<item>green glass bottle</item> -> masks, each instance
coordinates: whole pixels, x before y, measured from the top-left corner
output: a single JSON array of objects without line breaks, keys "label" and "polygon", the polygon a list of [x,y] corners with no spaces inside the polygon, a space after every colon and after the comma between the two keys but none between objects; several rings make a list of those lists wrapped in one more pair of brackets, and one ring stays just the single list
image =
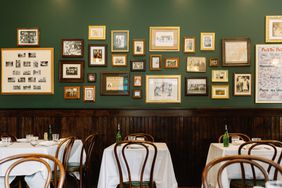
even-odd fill
[{"label": "green glass bottle", "polygon": [[51,124],[49,124],[48,131],[48,140],[52,140],[52,128]]},{"label": "green glass bottle", "polygon": [[120,130],[120,124],[118,124],[118,127],[116,137],[116,143],[123,141],[122,140],[122,136]]},{"label": "green glass bottle", "polygon": [[227,125],[225,125],[225,132],[223,136],[223,145],[224,147],[228,147],[229,145],[229,136],[228,132]]}]

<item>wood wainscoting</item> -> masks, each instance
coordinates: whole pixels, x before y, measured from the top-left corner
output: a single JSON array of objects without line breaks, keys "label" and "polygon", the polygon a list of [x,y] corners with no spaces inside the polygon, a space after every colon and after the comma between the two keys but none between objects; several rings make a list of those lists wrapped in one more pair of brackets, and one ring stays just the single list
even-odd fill
[{"label": "wood wainscoting", "polygon": [[97,182],[100,162],[104,148],[115,142],[115,136],[117,128],[117,124],[121,123],[121,131],[123,136],[135,132],[145,132],[154,136],[156,142],[166,142],[169,148],[174,166],[175,173],[179,186],[199,186],[201,183],[201,172],[205,164],[210,142],[217,142],[217,138],[224,132],[224,124],[228,125],[229,132],[241,132],[253,137],[260,137],[263,139],[274,139],[281,140],[282,126],[282,109],[217,109],[70,109],[0,109],[0,133],[4,132],[14,134],[20,138],[29,133],[43,137],[43,133],[47,131],[49,124],[53,125],[53,132],[59,133],[61,137],[73,135],[83,139],[88,135],[95,132],[99,132],[99,142],[96,151],[95,159],[96,163],[93,167],[95,174],[95,182]]}]

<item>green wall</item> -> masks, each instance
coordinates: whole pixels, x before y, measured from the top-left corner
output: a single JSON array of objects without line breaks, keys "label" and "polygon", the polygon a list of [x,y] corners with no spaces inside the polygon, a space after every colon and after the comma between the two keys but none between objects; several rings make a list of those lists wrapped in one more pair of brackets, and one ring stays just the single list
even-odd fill
[{"label": "green wall", "polygon": [[[131,108],[164,108],[168,107],[185,108],[196,108],[229,107],[240,108],[269,107],[280,107],[280,104],[255,104],[254,99],[254,50],[255,44],[264,43],[265,15],[282,15],[282,0],[276,0],[1,0],[0,15],[1,23],[0,48],[16,47],[16,27],[39,27],[41,32],[40,43],[41,47],[55,47],[55,95],[42,95],[8,96],[0,95],[0,108],[118,108],[122,107]],[[186,73],[186,55],[181,51],[176,53],[172,52],[162,53],[163,57],[180,57],[180,68],[176,70],[148,71],[149,51],[146,55],[147,65],[147,71],[142,73],[143,77],[143,86],[145,86],[145,74],[182,74],[182,104],[145,104],[145,87],[143,87],[143,99],[134,99],[130,96],[100,96],[100,71],[130,71],[130,67],[122,68],[111,67],[110,36],[110,31],[118,29],[130,29],[130,46],[134,38],[146,38],[148,48],[149,26],[181,26],[181,49],[184,35],[195,35],[197,39],[197,47],[195,56],[216,57],[221,58],[221,37],[250,37],[252,46],[250,67],[219,67],[215,69],[229,69],[230,100],[212,100],[210,96],[193,97],[184,95],[184,76],[209,76],[209,87],[211,83],[211,67],[207,66],[207,73]],[[94,72],[98,75],[96,84],[97,90],[96,103],[84,103],[82,99],[78,100],[63,100],[63,87],[67,85],[92,85],[88,83],[60,83],[58,79],[60,52],[60,41],[64,38],[81,38],[85,40],[85,49],[90,44],[108,43],[108,67],[88,67],[88,50],[85,50],[85,81],[87,73]],[[252,97],[233,97],[233,72],[251,72],[253,76]],[[211,52],[203,52],[199,51],[200,32],[216,32],[216,50]],[[88,25],[100,25],[107,25],[107,41],[88,41]],[[130,50],[128,59],[143,59],[143,57],[135,58]],[[131,72],[131,76],[139,73]]]}]

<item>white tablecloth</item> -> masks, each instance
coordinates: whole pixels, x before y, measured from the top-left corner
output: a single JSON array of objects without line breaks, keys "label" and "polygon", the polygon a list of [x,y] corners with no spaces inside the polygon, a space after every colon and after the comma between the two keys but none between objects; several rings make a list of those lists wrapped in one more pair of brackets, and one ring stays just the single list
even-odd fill
[{"label": "white tablecloth", "polygon": [[[154,179],[157,188],[176,188],[178,187],[174,172],[173,166],[171,158],[170,153],[165,143],[153,143],[157,146],[158,152],[155,165],[154,174]],[[97,188],[115,188],[119,183],[119,176],[118,169],[116,161],[114,154],[114,144],[104,149],[103,156],[100,171],[99,179]],[[132,176],[132,180],[140,180],[140,163],[144,157],[139,154],[139,152],[143,152],[145,156],[145,149],[129,149],[126,154],[129,164]],[[144,179],[149,180],[150,165],[147,165],[144,174]],[[153,156],[153,148],[149,147],[150,152],[149,157],[147,164],[151,164]],[[127,172],[124,164],[122,167],[123,173]],[[127,175],[124,175],[124,181],[127,181]],[[119,155],[121,155],[120,147],[119,149]]]}]

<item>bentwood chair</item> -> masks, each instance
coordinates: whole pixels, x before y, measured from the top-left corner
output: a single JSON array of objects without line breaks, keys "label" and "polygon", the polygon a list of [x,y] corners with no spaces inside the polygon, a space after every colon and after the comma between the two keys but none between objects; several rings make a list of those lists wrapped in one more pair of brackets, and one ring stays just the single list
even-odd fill
[{"label": "bentwood chair", "polygon": [[[17,161],[13,162],[10,164],[5,174],[5,186],[6,188],[10,188],[9,182],[9,178],[10,174],[16,166],[21,164],[27,162],[35,161],[40,163],[44,165],[48,173],[47,176],[44,188],[48,188],[49,187],[52,175],[52,171],[50,166],[48,162],[45,160],[50,160],[55,163],[58,167],[60,172],[60,177],[56,188],[62,188],[64,183],[65,177],[65,171],[63,166],[61,162],[56,158],[50,155],[42,154],[21,154],[17,155],[11,156],[0,160],[0,168],[3,163],[9,162],[15,160]],[[29,167],[32,168],[32,165]]]},{"label": "bentwood chair", "polygon": [[[140,142],[136,141],[121,141],[123,142],[116,143],[114,147],[114,153],[118,168],[120,180],[120,184],[117,186],[120,188],[156,188],[155,183],[153,180],[153,175],[157,154],[157,148],[153,142],[144,141]],[[141,162],[141,166],[140,179],[138,180],[134,180],[133,182],[131,175],[131,169],[129,165],[130,165],[128,161],[127,156],[126,154],[132,145],[137,145],[144,149],[138,150],[140,155],[137,157],[143,156],[144,158],[143,162]],[[150,177],[149,181],[144,181],[144,173],[147,162],[148,162],[149,152],[148,146],[151,146],[153,149],[153,157],[151,162],[150,163]],[[121,164],[125,164],[126,166],[127,173],[123,173]],[[124,163],[121,162],[121,155],[118,154],[118,146],[121,146],[121,150],[122,158]],[[128,174],[128,182],[124,182],[123,174]],[[145,156],[144,154],[145,151]]]},{"label": "bentwood chair", "polygon": [[17,140],[17,137],[11,134],[3,133],[1,133],[0,135],[0,139],[2,137],[11,137],[11,141],[14,142],[18,141]]},{"label": "bentwood chair", "polygon": [[[239,139],[245,141],[246,142],[251,141],[250,137],[245,134],[241,133],[229,133],[230,141],[231,142],[232,137],[239,137]],[[225,135],[221,135],[218,139],[218,143],[222,143],[223,139],[223,136]]]},{"label": "bentwood chair", "polygon": [[136,140],[138,140],[138,138],[144,138],[145,142],[146,141],[154,142],[154,137],[152,135],[145,133],[132,133],[128,135],[124,138],[124,140],[128,140],[128,137],[131,136],[135,136]]}]

